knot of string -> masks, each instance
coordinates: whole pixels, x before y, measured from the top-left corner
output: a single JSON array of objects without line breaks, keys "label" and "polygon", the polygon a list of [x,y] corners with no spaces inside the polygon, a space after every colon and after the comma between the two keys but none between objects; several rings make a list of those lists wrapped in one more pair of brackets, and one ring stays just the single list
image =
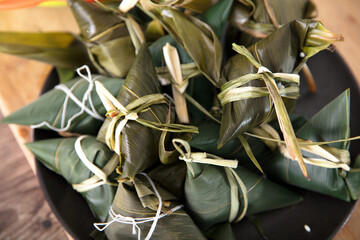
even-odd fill
[{"label": "knot of string", "polygon": [[218,95],[218,97],[222,106],[226,105],[227,103],[234,102],[247,99],[263,97],[270,95],[269,89],[266,87],[253,86],[248,84],[251,81],[263,79],[264,75],[269,75],[276,81],[277,85],[277,90],[281,96],[286,98],[297,99],[299,96],[299,91],[300,77],[298,74],[290,73],[273,73],[267,68],[261,65],[244,46],[233,46],[234,50],[244,56],[258,69],[258,73],[252,73],[246,74],[231,80],[227,82],[221,86],[221,91]]},{"label": "knot of string", "polygon": [[[59,84],[53,88],[62,91],[66,94],[63,104],[61,115],[61,119],[60,128],[55,127],[47,121],[44,121],[38,124],[29,126],[32,128],[39,128],[45,126],[54,131],[61,132],[68,131],[71,125],[72,121],[78,117],[85,112],[92,117],[99,120],[104,121],[104,119],[97,111],[93,103],[91,95],[94,85],[94,81],[91,74],[89,67],[85,65],[77,69],[76,70],[77,74],[89,83],[88,87],[84,94],[82,99],[80,100],[74,95],[74,91],[82,82],[81,80],[77,81],[70,89],[64,84]],[[66,118],[67,110],[69,99],[71,99],[74,103],[80,107],[80,111],[75,114],[69,118],[66,123]],[[90,104],[90,110],[86,105],[87,101]],[[81,72],[84,70],[86,71],[87,75],[85,75]]]},{"label": "knot of string", "polygon": [[[204,152],[200,153],[193,153],[191,152],[191,148],[188,142],[182,139],[178,139],[176,138],[172,140],[172,142],[175,148],[180,154],[179,159],[184,161],[186,162],[190,162],[208,164],[226,167],[236,168],[238,164],[238,160],[230,160],[221,158],[215,155]],[[185,150],[185,153],[182,148],[183,146]]]},{"label": "knot of string", "polygon": [[[105,137],[105,141],[109,148],[114,151],[119,155],[121,155],[120,146],[121,148],[121,133],[129,120],[135,121],[143,126],[162,131],[181,132],[198,132],[196,127],[178,124],[167,124],[162,123],[156,114],[152,110],[150,107],[155,104],[163,104],[168,103],[167,99],[162,94],[158,93],[151,94],[140,97],[133,93],[133,95],[138,98],[131,102],[126,107],[121,104],[119,100],[114,97],[100,82],[95,81],[96,90],[101,100],[107,111],[107,116],[111,117],[111,120],[106,130]],[[157,121],[157,122],[140,118],[138,114],[148,110]],[[128,91],[133,92],[124,86]]]},{"label": "knot of string", "polygon": [[[139,118],[137,112],[133,111],[130,111],[117,100],[101,83],[96,81],[95,83],[97,92],[104,106],[108,112],[115,111],[120,111],[121,115],[118,114],[111,118],[110,125],[107,130],[105,139],[108,146],[112,149],[120,156],[120,135],[123,129],[129,120],[135,121]],[[110,143],[113,138],[113,132],[116,127],[115,133],[115,137],[114,144]],[[118,123],[119,119],[123,116],[125,117]]]},{"label": "knot of string", "polygon": [[167,216],[183,207],[183,205],[178,205],[167,212],[161,214],[162,204],[162,199],[159,193],[156,188],[154,183],[149,176],[145,173],[138,173],[146,177],[154,191],[155,194],[159,201],[158,208],[154,217],[135,218],[123,216],[123,215],[115,213],[112,207],[110,207],[109,216],[111,220],[105,223],[94,223],[94,225],[99,231],[103,231],[112,224],[116,222],[119,223],[132,225],[132,235],[138,234],[138,240],[140,240],[141,234],[141,230],[138,225],[148,222],[152,222],[151,227],[145,239],[146,240],[150,239],[152,235],[155,230],[158,220],[166,216]]}]

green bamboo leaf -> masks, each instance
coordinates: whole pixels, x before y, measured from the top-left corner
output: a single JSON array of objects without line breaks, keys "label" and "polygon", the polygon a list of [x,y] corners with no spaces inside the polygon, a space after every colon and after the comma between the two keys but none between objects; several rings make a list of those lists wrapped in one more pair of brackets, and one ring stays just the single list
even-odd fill
[{"label": "green bamboo leaf", "polygon": [[150,49],[151,54],[154,66],[157,67],[165,66],[165,62],[163,58],[162,48],[164,47],[166,43],[168,43],[176,48],[179,55],[181,65],[182,64],[184,64],[194,62],[182,46],[170,35],[165,35],[150,45],[149,49]]},{"label": "green bamboo leaf", "polygon": [[[148,208],[153,210],[156,211],[159,205],[159,199],[157,198],[155,190],[154,190],[149,182],[144,175],[137,175],[134,179],[133,184],[143,208]],[[167,191],[156,183],[154,183],[156,188],[156,190],[160,195],[164,202],[165,201],[177,201],[178,199],[176,196]]]},{"label": "green bamboo leaf", "polygon": [[159,158],[161,162],[165,164],[169,164],[177,161],[179,156],[179,154],[175,149],[169,140],[170,139],[179,138],[188,141],[193,137],[190,133],[181,134],[175,133],[171,133],[164,131],[161,134],[159,141]]},{"label": "green bamboo leaf", "polygon": [[149,172],[148,174],[155,182],[160,183],[161,183],[162,188],[163,187],[168,191],[176,196],[180,199],[183,199],[184,193],[184,185],[186,173],[187,170],[185,162],[181,161],[176,161],[176,162],[169,164],[162,164],[158,166]]},{"label": "green bamboo leaf", "polygon": [[[235,3],[230,16],[230,22],[239,29],[244,32],[241,37],[242,44],[248,46],[258,40],[257,38],[262,38],[274,32],[279,25],[281,26],[297,19],[307,19],[314,18],[316,14],[316,9],[312,1],[308,0],[291,1],[281,0],[264,1],[254,0],[240,0]],[[273,24],[275,20],[277,25]]]},{"label": "green bamboo leaf", "polygon": [[92,66],[85,47],[73,34],[57,32],[51,33],[30,33],[0,32],[0,52],[48,63],[60,68],[73,70],[85,64]]},{"label": "green bamboo leaf", "polygon": [[135,58],[135,51],[126,22],[128,19],[123,16],[119,16],[110,8],[106,8],[101,4],[90,3],[79,0],[68,0],[69,4],[77,21],[81,31],[81,36],[87,44],[88,52],[93,63],[100,73],[120,77],[125,77],[129,70]]},{"label": "green bamboo leaf", "polygon": [[[59,138],[55,139],[49,139],[25,144],[37,158],[40,161],[51,170],[62,176],[71,184],[78,184],[87,179],[93,176],[93,174],[82,162],[74,149],[76,138]],[[81,194],[88,203],[95,217],[102,221],[106,220],[110,206],[111,206],[116,191],[116,187],[106,184],[85,192],[81,192]],[[88,137],[83,140],[81,144],[84,151],[88,159],[94,164],[100,168],[103,168],[113,155],[106,145],[97,141],[94,137]],[[116,182],[114,174],[109,177],[111,181]]]},{"label": "green bamboo leaf", "polygon": [[[220,39],[223,33],[225,26],[233,1],[234,0],[226,0],[224,1],[220,1],[212,6],[199,16],[199,19],[209,25],[213,30],[216,36]],[[161,49],[165,43],[168,42],[172,45],[176,47],[181,59],[181,63],[188,63],[193,62],[191,58],[183,48],[173,38],[167,35],[157,42],[153,44],[150,48],[154,61],[155,66],[162,66],[161,62],[162,58],[160,54],[162,53],[154,49],[160,48],[160,47],[154,47],[158,44],[162,44],[161,45]],[[159,56],[154,58],[157,54],[159,52]],[[158,63],[160,59],[160,64]]]},{"label": "green bamboo leaf", "polygon": [[145,34],[146,40],[148,42],[154,42],[159,39],[165,35],[165,32],[163,28],[158,20],[152,20],[147,26]]},{"label": "green bamboo leaf", "polygon": [[[159,131],[142,125],[148,121],[161,124],[166,122],[169,110],[167,104],[162,103],[150,106],[147,111],[140,112],[138,121],[128,121],[119,136],[120,139],[118,148],[120,149],[122,159],[121,166],[121,179],[129,178],[133,179],[135,175],[158,162],[158,147],[161,131]],[[120,103],[125,107],[136,100],[148,95],[161,93],[160,87],[148,48],[144,45],[140,50],[117,98]],[[99,133],[98,137],[103,136],[108,127],[108,121],[106,121]],[[142,120],[142,124],[137,123]]]},{"label": "green bamboo leaf", "polygon": [[[226,174],[223,167],[219,167],[203,164],[190,163],[194,174],[188,170],[187,176],[185,182],[185,190],[186,206],[190,215],[194,220],[201,230],[206,230],[219,223],[226,222],[229,218],[231,201],[230,192],[230,188]],[[270,181],[263,178],[263,176],[256,174],[240,166],[235,171],[237,176],[241,178],[245,185],[247,190],[248,205],[247,214],[249,215],[294,204],[302,200],[300,196]],[[244,194],[239,189],[239,200]],[[238,215],[242,212],[243,205],[240,206]]]},{"label": "green bamboo leaf", "polygon": [[122,20],[111,11],[108,11],[102,8],[98,5],[80,0],[68,0],[68,5],[69,5],[78,24],[81,32],[81,36],[87,41],[97,41],[102,42],[130,35],[129,34],[128,31],[123,20]]},{"label": "green bamboo leaf", "polygon": [[[320,51],[327,48],[333,43],[337,41],[342,41],[344,40],[341,34],[336,34],[331,32],[325,28],[321,22],[313,22],[312,25],[313,25],[308,31],[307,36],[303,44],[303,50],[304,56],[302,62],[305,62],[306,60]],[[303,65],[299,65],[295,71],[299,72],[302,66]],[[297,24],[301,25],[305,24],[301,22],[297,22]],[[306,26],[301,26],[304,27]]]},{"label": "green bamboo leaf", "polygon": [[[267,162],[262,162],[262,167],[269,178],[279,180],[303,188],[321,193],[347,201],[350,200],[349,190],[348,190],[340,169],[332,169],[306,164],[310,180],[308,181],[302,177],[302,174],[296,163],[294,163],[280,154],[277,154],[274,158]],[[349,91],[347,90],[331,102],[321,110],[297,131],[296,134],[299,138],[306,139],[316,142],[323,141],[330,141],[340,139],[347,139],[349,136]],[[332,143],[330,146],[342,149],[348,149],[348,142]]]},{"label": "green bamboo leaf", "polygon": [[[160,8],[158,9],[154,9],[151,13],[152,16],[160,21],[163,26],[176,41],[183,46],[202,72],[213,85],[217,86],[220,76],[220,70],[222,59],[222,47],[218,39],[210,26],[196,18],[184,14],[176,9],[164,8]],[[193,33],[190,35],[187,33],[189,32]]]},{"label": "green bamboo leaf", "polygon": [[[155,230],[152,234],[152,239],[206,239],[188,215],[183,209],[180,209],[158,220]],[[156,213],[155,211],[148,208],[144,208],[139,200],[138,193],[128,185],[120,184],[117,191],[112,207],[115,214],[121,214],[122,216],[134,218],[143,218],[154,217]],[[138,230],[134,236],[133,234],[133,228],[132,224],[128,224],[120,223],[115,221],[106,228],[105,232],[108,239],[137,239]],[[153,221],[149,221],[138,225],[137,225],[141,230],[141,235],[142,237],[147,235],[152,225]],[[180,203],[176,201],[170,201],[169,210]],[[108,221],[113,220],[110,217]],[[163,201],[167,200],[165,197]]]},{"label": "green bamboo leaf", "polygon": [[[314,47],[314,51],[308,51],[308,55],[303,55],[304,47],[310,44],[307,40],[312,29],[316,29],[320,23],[316,21],[306,20],[297,20],[283,26],[266,38],[259,41],[248,48],[251,53],[261,65],[267,68],[274,73],[297,73],[302,66],[306,61],[315,51],[319,50],[318,46]],[[257,97],[259,98],[246,99],[230,103],[224,105],[222,119],[219,142],[219,146],[223,145],[228,141],[237,137],[237,135],[272,119],[276,116],[274,109],[273,102],[267,97]],[[257,73],[257,69],[245,56],[237,55],[228,60],[223,70],[221,81],[221,85],[248,74]],[[248,82],[240,87],[264,87],[266,86],[263,80],[258,79]],[[283,100],[287,110],[290,114],[294,106],[295,100],[284,96]],[[280,82],[280,88],[296,86],[296,83],[284,82]],[[328,44],[335,40],[328,38]],[[325,44],[320,44],[322,47],[326,48]],[[293,41],[287,41],[290,37]]]},{"label": "green bamboo leaf", "polygon": [[140,0],[140,5],[147,10],[150,10],[162,7],[181,7],[196,12],[203,12],[209,8],[211,6],[212,2],[211,0],[203,0],[199,1],[193,0],[167,0],[156,3],[154,1],[150,0]]},{"label": "green bamboo leaf", "polygon": [[360,156],[358,156],[355,160],[351,170],[350,171],[347,175],[345,179],[346,183],[347,186],[352,200],[357,200],[360,196],[360,170],[359,172],[360,166]]},{"label": "green bamboo leaf", "polygon": [[[350,137],[350,127],[349,123],[350,119],[350,90],[348,89],[341,94],[329,103],[296,132],[297,136],[300,138],[313,141],[314,142],[326,141],[330,141],[340,139],[346,139]],[[344,142],[329,144],[329,146],[341,149],[348,149],[350,142]]]},{"label": "green bamboo leaf", "polygon": [[220,39],[223,35],[228,18],[233,4],[233,0],[222,0],[210,7],[209,9],[199,16],[199,19],[210,25],[214,32],[216,36]]},{"label": "green bamboo leaf", "polygon": [[248,142],[242,135],[239,135],[239,138],[244,148],[244,149],[251,160],[257,168],[257,169],[263,173],[263,171],[255,156],[254,155]]},{"label": "green bamboo leaf", "polygon": [[[211,107],[214,94],[214,89],[210,82],[203,76],[199,76],[189,79],[189,84],[186,90],[186,94],[192,98],[200,105],[208,111]],[[193,63],[193,61],[189,55],[179,43],[175,41],[173,37],[169,35],[166,35],[158,40],[150,46],[150,49],[154,65],[158,67],[162,67],[165,66],[165,62],[163,58],[162,51],[163,47],[167,42],[176,48],[178,52],[181,64]],[[196,125],[205,120],[205,116],[191,101],[187,101],[188,111],[189,111],[191,124],[195,124]],[[206,92],[206,94],[197,94],[199,91]]]},{"label": "green bamboo leaf", "polygon": [[[200,150],[228,159],[237,159],[240,165],[244,166],[251,169],[254,168],[254,164],[249,159],[247,154],[238,138],[232,140],[227,143],[219,150],[217,147],[219,136],[220,125],[212,121],[205,121],[199,125],[199,134],[195,134],[189,143],[193,147]],[[247,140],[249,144],[256,159],[261,159],[259,160],[267,159],[272,153],[270,149],[260,140],[252,137],[249,137]]]},{"label": "green bamboo leaf", "polygon": [[99,64],[108,72],[115,76],[122,77],[126,76],[135,58],[135,49],[129,36],[125,36],[127,37],[118,38],[101,43],[90,48],[91,53],[93,54]]},{"label": "green bamboo leaf", "polygon": [[184,2],[181,6],[190,10],[201,13],[209,9],[213,3],[213,1],[211,0],[200,0],[202,1],[195,0],[191,0],[189,1],[182,1]]},{"label": "green bamboo leaf", "polygon": [[278,120],[285,142],[286,146],[289,151],[290,155],[292,159],[298,161],[301,170],[306,179],[310,180],[309,179],[308,175],[302,154],[292,126],[290,120],[286,107],[282,100],[277,86],[274,79],[268,73],[264,73],[264,77],[265,83],[269,91],[272,101],[273,101]]},{"label": "green bamboo leaf", "polygon": [[[205,115],[209,118],[218,123],[220,123],[220,121],[214,116],[203,106],[193,98],[190,95],[186,94],[185,95],[186,100],[192,104],[192,106]],[[208,106],[207,108],[209,108]]]},{"label": "green bamboo leaf", "polygon": [[[83,111],[81,114],[81,108],[79,104],[70,99],[69,98],[66,107],[64,105],[67,95],[62,89],[55,88],[42,95],[36,100],[2,119],[3,123],[13,123],[21,125],[33,125],[45,129],[49,129],[49,127],[42,123],[46,122],[53,128],[62,129],[69,125],[66,131],[70,132],[94,135],[96,135],[103,121],[88,114],[91,112],[91,106],[88,100],[84,103],[89,111]],[[66,83],[61,87],[69,89],[73,88],[72,93],[80,102],[83,101],[84,96],[89,87],[89,82],[82,78],[78,77],[73,80]],[[114,95],[118,94],[123,84],[124,80],[115,78],[110,78],[97,75],[91,76],[98,81],[102,82]],[[99,117],[105,117],[106,111],[101,102],[101,101],[93,87],[90,93],[93,105],[98,113]],[[77,115],[77,117],[72,118]]]}]

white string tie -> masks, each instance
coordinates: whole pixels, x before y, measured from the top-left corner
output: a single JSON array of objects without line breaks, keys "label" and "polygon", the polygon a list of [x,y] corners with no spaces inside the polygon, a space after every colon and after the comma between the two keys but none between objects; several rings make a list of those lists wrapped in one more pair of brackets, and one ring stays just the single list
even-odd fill
[{"label": "white string tie", "polygon": [[78,156],[85,166],[93,173],[97,176],[104,181],[107,181],[107,175],[99,168],[91,162],[90,162],[82,148],[81,143],[82,140],[88,136],[83,135],[83,136],[78,137],[76,141],[75,142],[75,150]]},{"label": "white string tie", "polygon": [[[194,163],[209,164],[218,166],[234,168],[237,168],[238,164],[238,160],[234,160],[224,159],[219,157],[215,155],[204,152],[194,152],[196,153],[191,152],[191,148],[190,144],[186,141],[182,139],[178,139],[176,138],[172,140],[173,145],[175,148],[180,154],[179,159],[185,161],[185,162]],[[183,146],[185,150],[185,153],[182,149],[181,146]],[[191,171],[191,166],[190,169]]]},{"label": "white string tie", "polygon": [[[91,93],[92,89],[93,90],[95,78],[93,80],[89,67],[85,65],[75,70],[78,75],[83,78],[75,83],[70,89],[64,84],[59,84],[53,88],[63,91],[66,95],[63,105],[61,117],[61,121],[60,128],[56,128],[46,121],[44,121],[38,124],[29,126],[32,128],[39,128],[45,126],[54,131],[61,132],[68,131],[71,125],[72,121],[78,117],[85,112],[92,117],[96,119],[104,121],[105,119],[97,112],[92,100]],[[82,109],[78,113],[74,114],[65,124],[67,108],[69,99],[73,100],[74,103],[78,105]],[[72,92],[83,82],[80,80],[86,80],[89,84],[88,88],[84,94],[81,102]],[[85,69],[86,70],[87,76],[80,72]],[[85,105],[88,100],[91,110]]]},{"label": "white string tie", "polygon": [[156,227],[158,220],[166,216],[167,216],[183,207],[183,205],[178,205],[170,210],[168,213],[161,213],[162,205],[162,199],[153,182],[149,176],[145,173],[138,173],[145,176],[153,189],[155,194],[159,201],[159,205],[155,216],[153,217],[136,218],[128,217],[115,213],[111,206],[109,212],[110,221],[105,223],[94,223],[95,228],[99,230],[99,231],[103,231],[109,226],[115,222],[126,224],[132,224],[132,235],[138,234],[138,240],[140,240],[141,232],[141,228],[137,225],[149,222],[153,222],[149,231],[145,239],[146,240],[150,239]]},{"label": "white string tie", "polygon": [[118,156],[114,155],[105,165],[103,169],[101,169],[91,162],[87,157],[81,145],[81,141],[88,136],[84,135],[77,138],[74,145],[75,151],[79,158],[82,162],[94,175],[91,177],[79,183],[72,184],[73,189],[79,192],[86,192],[105,184],[110,184],[114,185],[113,183],[109,183],[107,178],[115,169],[118,165],[119,161]]},{"label": "white string tie", "polygon": [[75,184],[73,185],[74,189],[80,192],[89,190],[93,188],[107,183],[107,175],[98,167],[89,160],[86,155],[81,145],[81,141],[88,136],[84,135],[79,137],[78,137],[74,144],[75,150],[79,158],[82,162],[97,178],[89,179],[88,179],[83,182],[79,184]]}]

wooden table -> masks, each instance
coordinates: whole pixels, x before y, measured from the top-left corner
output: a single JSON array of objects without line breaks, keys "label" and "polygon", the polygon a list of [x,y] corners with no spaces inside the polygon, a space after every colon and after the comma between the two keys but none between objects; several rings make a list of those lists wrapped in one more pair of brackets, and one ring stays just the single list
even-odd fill
[{"label": "wooden table", "polygon": [[[30,128],[10,125],[11,133],[8,126],[1,124],[0,129],[0,233],[0,239],[66,239],[65,233],[49,208],[39,188],[37,180],[31,169],[35,172],[33,157],[23,145],[24,142],[30,141]],[[39,94],[42,85],[52,66],[7,55],[0,54],[0,109],[3,115],[7,115],[36,98]],[[357,71],[357,66],[360,61],[360,1],[354,0],[344,0],[340,2],[335,0],[314,0],[319,9],[319,17],[328,29],[334,32],[343,34],[346,42],[337,44],[337,49],[343,57],[360,83],[360,71]],[[0,12],[0,31],[69,31],[78,32],[75,22],[68,8],[47,9],[41,8],[32,8],[19,10]],[[336,236],[335,240],[354,240],[360,238],[360,229],[358,225],[360,221],[360,206],[358,205],[348,223]]]}]

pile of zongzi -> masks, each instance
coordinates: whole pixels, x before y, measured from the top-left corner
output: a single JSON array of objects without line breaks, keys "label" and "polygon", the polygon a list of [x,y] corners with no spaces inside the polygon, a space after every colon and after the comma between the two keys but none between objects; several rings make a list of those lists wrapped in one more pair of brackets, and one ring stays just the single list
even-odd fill
[{"label": "pile of zongzi", "polygon": [[3,119],[7,123],[14,123],[58,132],[60,137],[33,142],[26,144],[38,160],[54,172],[63,176],[85,199],[98,222],[94,224],[94,231],[99,231],[108,239],[235,239],[229,223],[238,222],[247,216],[296,204],[302,201],[302,196],[287,188],[292,185],[348,201],[360,197],[360,172],[351,170],[360,164],[351,161],[349,151],[349,91],[345,91],[310,119],[291,114],[299,97],[300,72],[304,70],[309,82],[314,83],[305,61],[320,51],[331,49],[333,43],[342,40],[342,36],[328,31],[321,22],[312,19],[316,14],[316,8],[310,0],[221,0],[217,1],[173,0],[159,1],[143,0],[121,1],[115,0],[88,2],[81,0],[67,0],[80,29],[80,34],[58,33],[18,33],[0,32],[0,51],[53,64],[58,72],[60,84],[35,101]]}]

